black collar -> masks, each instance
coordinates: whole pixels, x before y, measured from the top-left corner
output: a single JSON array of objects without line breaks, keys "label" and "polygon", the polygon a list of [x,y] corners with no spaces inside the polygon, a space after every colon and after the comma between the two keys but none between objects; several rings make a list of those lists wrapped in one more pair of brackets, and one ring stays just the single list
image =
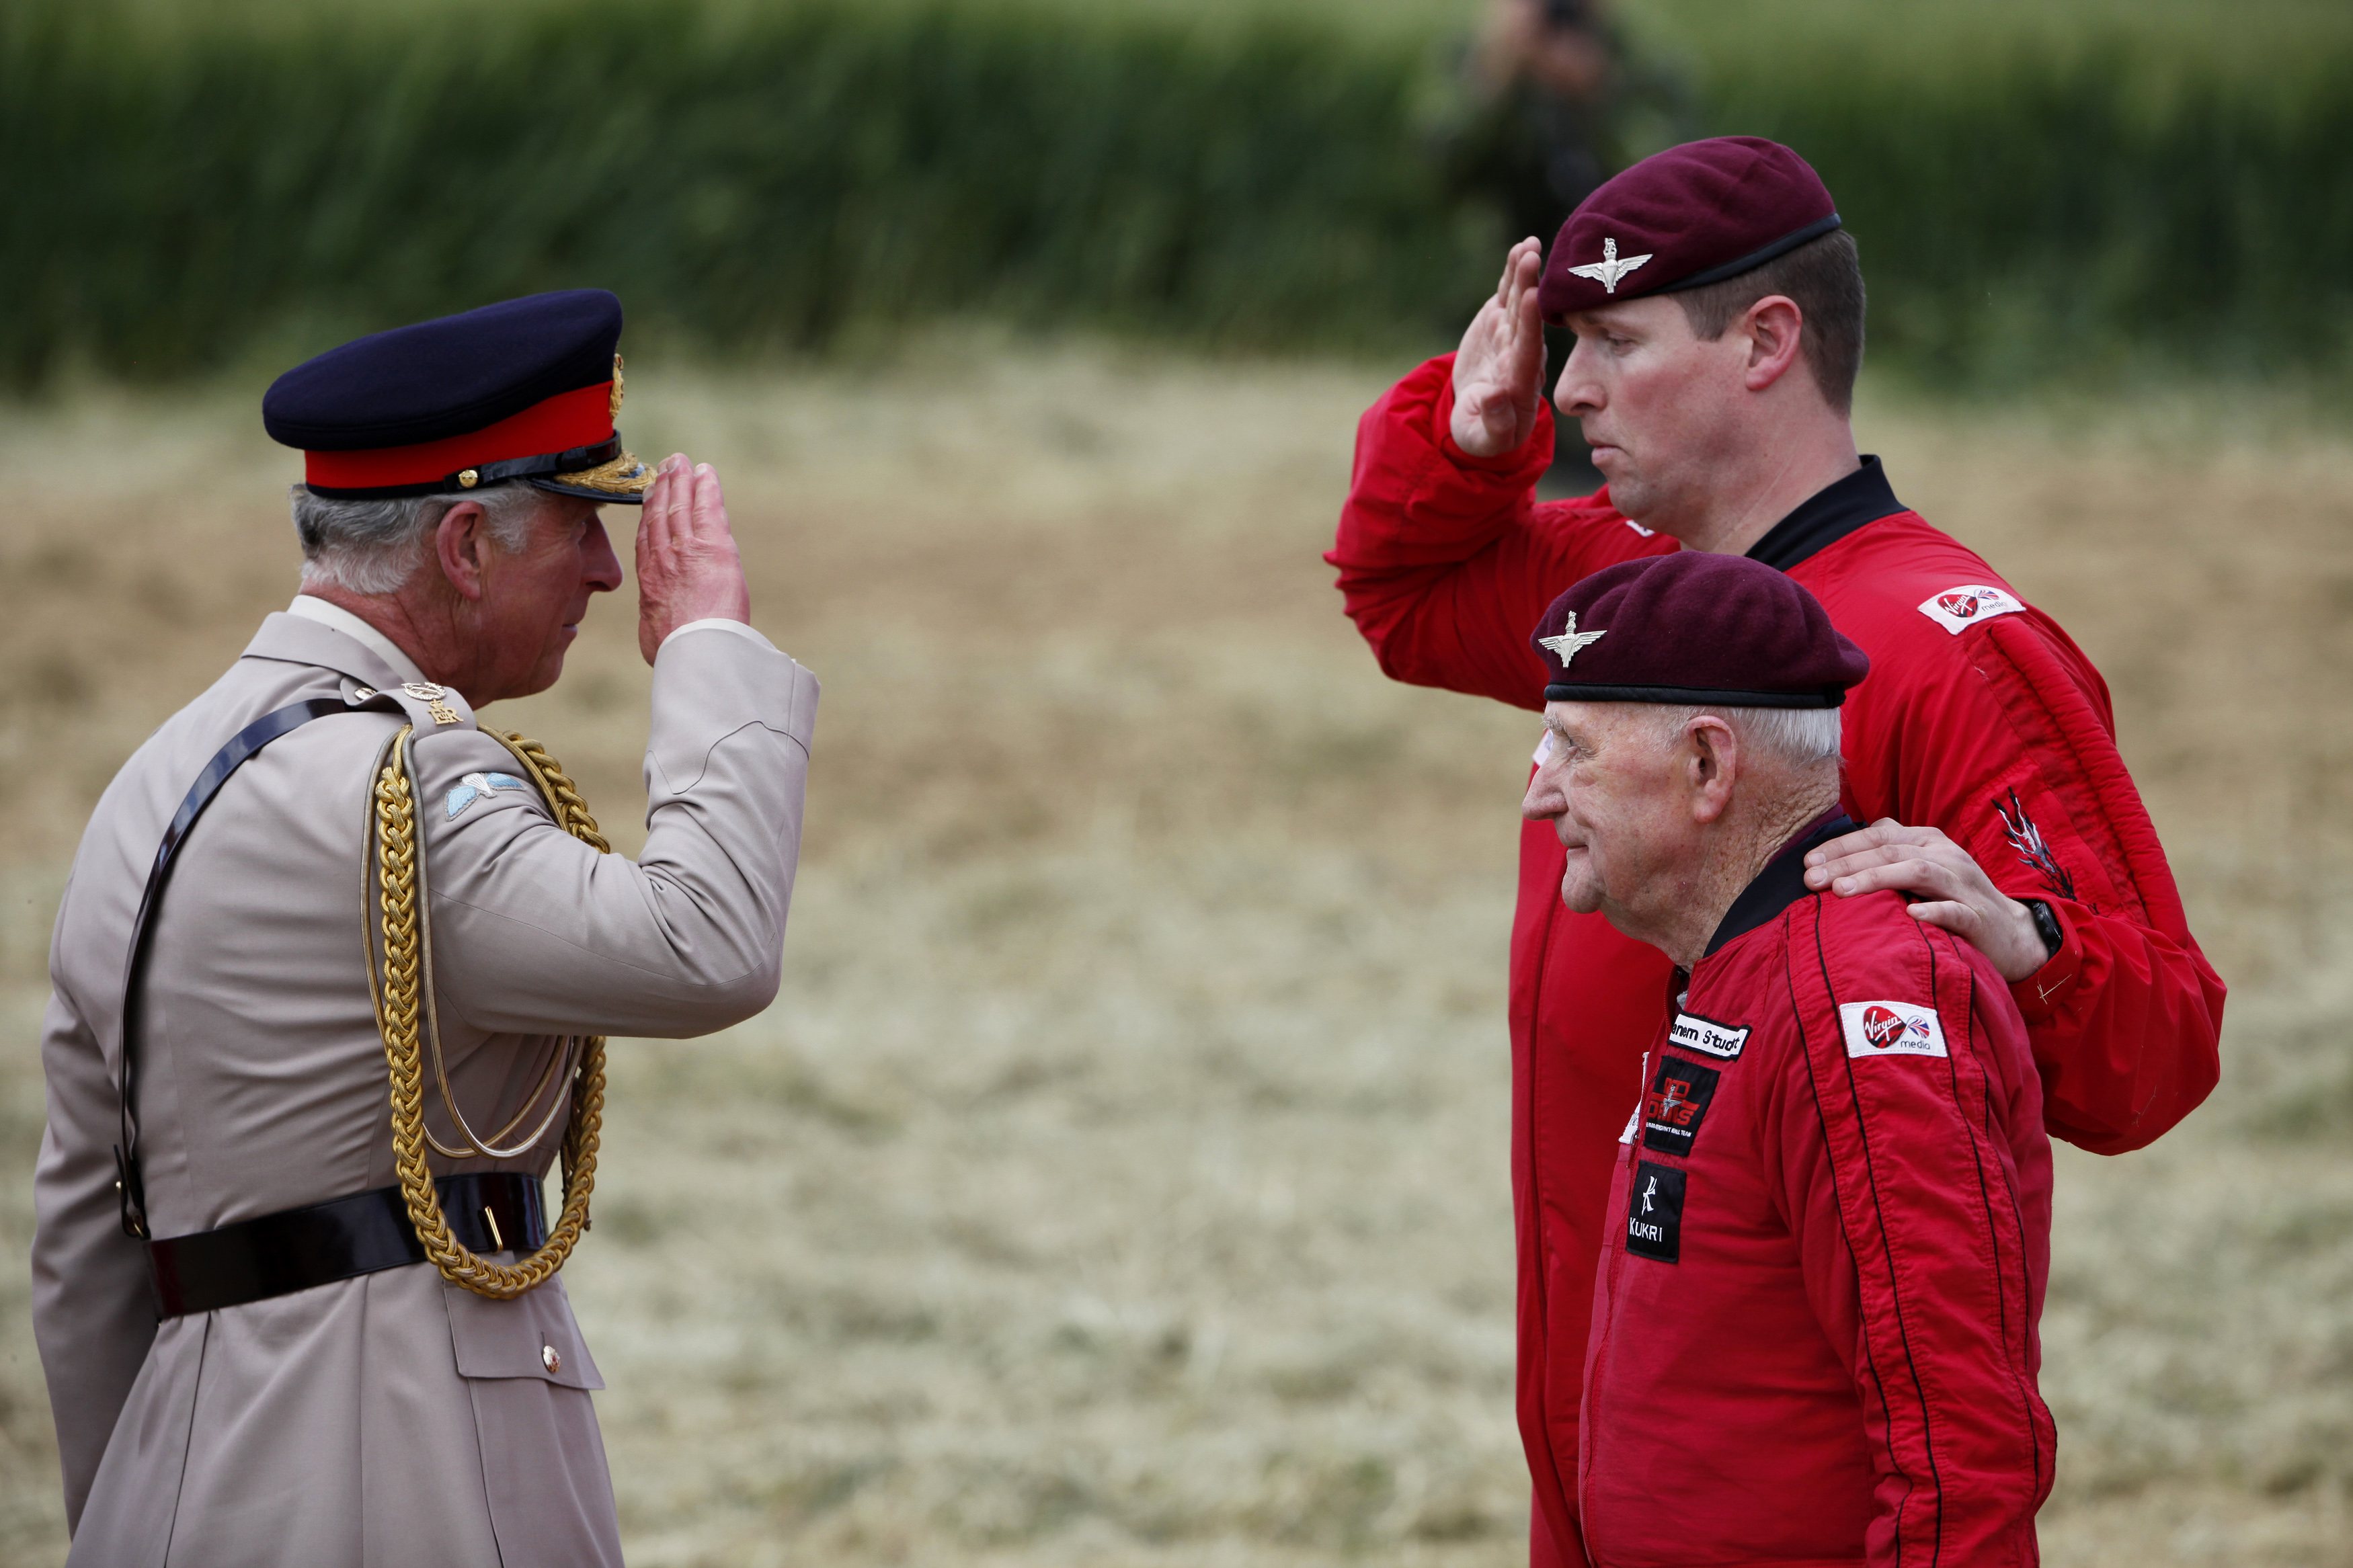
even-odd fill
[{"label": "black collar", "polygon": [[1710,956],[1735,940],[1777,918],[1788,906],[1812,893],[1804,883],[1805,858],[1810,848],[1855,829],[1858,826],[1835,806],[1790,840],[1734,900],[1710,941],[1704,956]]},{"label": "black collar", "polygon": [[1907,510],[1894,496],[1877,456],[1864,455],[1861,468],[1820,489],[1781,520],[1746,552],[1749,557],[1786,572],[1850,533],[1873,521]]}]

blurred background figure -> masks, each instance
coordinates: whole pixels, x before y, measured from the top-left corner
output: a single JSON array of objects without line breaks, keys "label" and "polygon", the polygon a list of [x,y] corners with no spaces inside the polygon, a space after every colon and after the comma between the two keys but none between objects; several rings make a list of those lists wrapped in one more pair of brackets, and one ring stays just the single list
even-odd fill
[{"label": "blurred background figure", "polygon": [[[1631,161],[1626,132],[1630,108],[1675,104],[1672,74],[1633,58],[1615,23],[1609,0],[1491,0],[1463,64],[1466,109],[1448,144],[1448,167],[1456,189],[1498,208],[1512,238],[1535,237],[1548,247],[1566,217],[1600,184]],[[1604,482],[1582,442],[1565,430],[1542,488],[1546,498],[1591,492]],[[1546,346],[1554,367],[1564,363],[1574,338],[1559,329],[1546,329]],[[1677,127],[1685,117],[1670,111],[1663,121]]]},{"label": "blurred background figure", "polygon": [[1622,71],[1622,47],[1609,22],[1606,0],[1492,0],[1465,65],[1478,110],[1456,151],[1465,184],[1490,192],[1504,208],[1512,235],[1549,238],[1562,220],[1621,163],[1613,139],[1609,110]]},{"label": "blurred background figure", "polygon": [[1514,235],[1534,235],[1547,243],[1564,217],[1611,174],[1619,162],[1609,124],[1609,102],[1621,73],[1621,52],[1604,0],[1493,0],[1466,64],[1481,110],[1460,151],[1467,183],[1495,194]]}]

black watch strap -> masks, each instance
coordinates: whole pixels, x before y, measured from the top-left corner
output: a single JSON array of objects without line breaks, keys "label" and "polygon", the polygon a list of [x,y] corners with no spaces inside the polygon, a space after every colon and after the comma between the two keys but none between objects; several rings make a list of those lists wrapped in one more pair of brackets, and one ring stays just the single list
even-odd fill
[{"label": "black watch strap", "polygon": [[2055,957],[2064,944],[2064,932],[2054,911],[2046,901],[2030,899],[2021,900],[2030,913],[2036,930],[2045,945],[2049,956]]}]

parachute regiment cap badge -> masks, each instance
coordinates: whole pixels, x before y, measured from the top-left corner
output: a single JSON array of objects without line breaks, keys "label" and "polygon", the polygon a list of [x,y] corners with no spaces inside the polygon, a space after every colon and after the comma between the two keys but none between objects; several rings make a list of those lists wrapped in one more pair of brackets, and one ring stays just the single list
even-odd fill
[{"label": "parachute regiment cap badge", "polygon": [[1617,241],[1614,237],[1605,239],[1603,260],[1597,263],[1571,267],[1567,269],[1571,274],[1600,282],[1608,294],[1614,295],[1619,281],[1651,259],[1652,252],[1620,260],[1618,256]]},{"label": "parachute regiment cap badge", "polygon": [[1540,646],[1552,649],[1559,658],[1565,670],[1577,652],[1607,635],[1607,629],[1581,634],[1577,632],[1576,612],[1567,612],[1563,633],[1557,636],[1537,639]]}]

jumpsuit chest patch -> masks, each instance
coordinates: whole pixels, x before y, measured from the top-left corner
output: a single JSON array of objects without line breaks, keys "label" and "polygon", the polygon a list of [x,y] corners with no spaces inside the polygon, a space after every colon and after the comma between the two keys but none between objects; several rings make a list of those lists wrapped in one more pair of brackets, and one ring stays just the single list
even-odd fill
[{"label": "jumpsuit chest patch", "polygon": [[1642,1146],[1652,1151],[1687,1158],[1720,1080],[1719,1070],[1703,1065],[1662,1058],[1656,1076],[1648,1086],[1643,1107]]},{"label": "jumpsuit chest patch", "polygon": [[1646,1161],[1638,1161],[1630,1190],[1625,1247],[1630,1253],[1672,1264],[1679,1261],[1680,1226],[1687,1184],[1687,1172]]},{"label": "jumpsuit chest patch", "polygon": [[1689,1050],[1727,1060],[1737,1059],[1751,1032],[1751,1027],[1723,1024],[1689,1012],[1679,1012],[1673,1020],[1669,1037],[1670,1043]]}]

